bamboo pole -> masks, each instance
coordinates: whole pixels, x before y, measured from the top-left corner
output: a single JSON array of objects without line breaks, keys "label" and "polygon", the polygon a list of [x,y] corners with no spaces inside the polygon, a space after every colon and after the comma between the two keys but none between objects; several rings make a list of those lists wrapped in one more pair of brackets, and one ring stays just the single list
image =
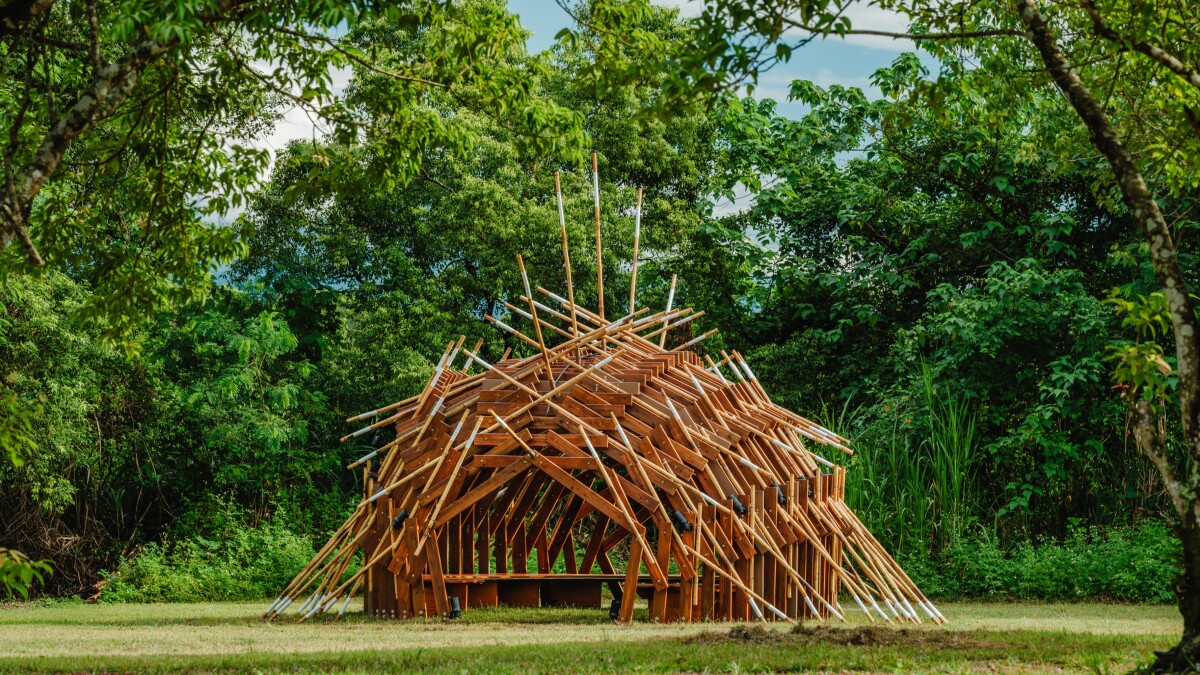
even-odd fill
[{"label": "bamboo pole", "polygon": [[[671,326],[659,328],[642,336],[645,340],[662,335],[668,330],[680,327],[681,326],[705,315],[706,311],[700,311],[691,313],[672,324]],[[681,310],[687,312],[691,310]]]},{"label": "bamboo pole", "polygon": [[[678,352],[686,349],[717,333],[719,329],[715,328],[681,345],[670,350],[672,352]],[[665,331],[662,337],[665,338]],[[677,326],[672,326],[673,328]]]},{"label": "bamboo pole", "polygon": [[635,210],[635,224],[630,288],[629,305],[629,312],[633,312],[635,308],[637,285],[637,278],[639,258],[640,236],[642,210],[643,188],[638,188],[637,199]]},{"label": "bamboo pole", "polygon": [[600,197],[598,171],[598,155],[594,152],[592,157],[593,171],[593,185],[595,224],[596,253],[598,300],[598,314],[602,320],[605,316],[603,273],[603,258],[601,232]]},{"label": "bamboo pole", "polygon": [[[672,307],[676,288],[677,274],[673,274],[671,279],[666,307],[668,313]],[[665,348],[665,342],[669,325],[669,321],[664,318],[662,332],[659,338],[659,349]]]},{"label": "bamboo pole", "polygon": [[[529,303],[531,317],[533,322],[537,341],[537,345],[545,361],[546,371],[547,377],[552,377],[552,368],[549,353],[546,348],[541,328],[541,324],[538,320],[537,314],[537,310],[531,299]],[[531,296],[532,294],[528,277],[524,264],[522,256],[518,253],[517,258],[518,264],[524,287],[526,296]]]},{"label": "bamboo pole", "polygon": [[[572,273],[564,211],[559,172],[555,172],[555,184],[564,262],[566,272],[567,290],[568,295],[573,307],[574,299]],[[579,333],[577,320],[572,309],[572,331],[577,337]]]}]

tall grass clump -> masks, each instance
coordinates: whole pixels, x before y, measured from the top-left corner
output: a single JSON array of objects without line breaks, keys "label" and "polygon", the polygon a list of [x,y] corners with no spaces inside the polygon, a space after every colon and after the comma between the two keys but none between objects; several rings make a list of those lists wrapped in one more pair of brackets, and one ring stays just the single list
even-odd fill
[{"label": "tall grass clump", "polygon": [[877,410],[867,410],[848,401],[837,407],[824,402],[816,418],[823,426],[850,440],[856,455],[840,459],[847,468],[847,502],[872,532],[890,547],[922,556],[945,549],[963,538],[976,519],[976,455],[978,448],[975,414],[966,398],[938,386],[928,365],[921,366],[918,396],[908,397],[913,403],[903,407],[881,404]]},{"label": "tall grass clump", "polygon": [[1074,523],[1063,536],[1003,541],[993,529],[980,526],[983,505],[980,497],[981,449],[977,413],[969,398],[941,384],[925,363],[914,375],[911,394],[891,397],[872,408],[847,401],[834,405],[824,402],[813,419],[851,442],[854,456],[832,453],[847,469],[846,502],[870,530],[890,549],[924,592],[938,598],[1062,600],[1103,599],[1120,601],[1164,603],[1173,601],[1173,581],[1180,568],[1179,545],[1164,522],[1143,519],[1131,525],[1104,528]]},{"label": "tall grass clump", "polygon": [[929,469],[930,504],[934,510],[931,535],[941,548],[961,539],[972,519],[971,509],[974,490],[974,453],[977,444],[976,429],[976,417],[965,398],[939,389],[935,384],[929,364],[922,364],[922,383],[927,422],[923,458]]}]

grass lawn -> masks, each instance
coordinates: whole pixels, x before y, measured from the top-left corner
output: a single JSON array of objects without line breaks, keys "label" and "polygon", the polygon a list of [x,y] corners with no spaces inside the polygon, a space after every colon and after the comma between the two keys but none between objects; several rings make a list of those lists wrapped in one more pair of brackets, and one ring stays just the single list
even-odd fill
[{"label": "grass lawn", "polygon": [[948,627],[868,628],[860,614],[848,624],[809,622],[798,632],[783,624],[761,628],[727,624],[611,625],[604,610],[530,609],[474,609],[455,622],[405,622],[374,620],[359,615],[299,625],[290,620],[264,624],[257,619],[266,602],[152,605],[13,605],[0,607],[0,671],[197,671],[464,672],[782,671],[799,670],[1053,672],[1066,671],[1117,672],[1145,663],[1153,650],[1171,646],[1182,624],[1174,607],[1095,604],[945,604],[940,607],[951,623]]}]

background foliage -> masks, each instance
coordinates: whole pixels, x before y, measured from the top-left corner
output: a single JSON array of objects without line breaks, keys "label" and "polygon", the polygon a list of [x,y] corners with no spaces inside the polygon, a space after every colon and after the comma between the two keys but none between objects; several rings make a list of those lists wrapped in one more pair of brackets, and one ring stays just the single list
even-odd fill
[{"label": "background foliage", "polygon": [[[394,78],[359,64],[343,108],[375,128],[436,129],[421,138],[419,159],[399,170],[380,166],[406,156],[388,135],[357,143],[340,132],[290,145],[263,186],[245,194],[249,209],[226,231],[241,253],[191,295],[167,297],[128,332],[137,349],[120,349],[106,324],[81,321],[113,282],[87,265],[62,264],[40,274],[13,267],[0,290],[0,411],[0,443],[25,463],[0,465],[0,543],[52,560],[57,571],[43,592],[100,594],[115,601],[258,597],[281,585],[358,500],[359,478],[342,467],[383,440],[368,436],[340,445],[346,417],[409,396],[423,384],[447,340],[482,336],[489,356],[524,348],[481,324],[484,314],[508,318],[503,302],[520,294],[514,256],[524,254],[536,284],[563,288],[552,174],[561,171],[578,295],[594,297],[589,164],[577,147],[530,139],[531,128],[570,121],[600,154],[608,308],[625,308],[635,190],[645,188],[639,303],[660,307],[671,273],[679,273],[677,301],[708,312],[673,341],[721,328],[709,347],[741,349],[776,400],[853,439],[856,456],[832,458],[849,465],[852,505],[931,594],[1167,601],[1175,555],[1158,480],[1126,432],[1126,402],[1110,382],[1112,350],[1138,348],[1154,318],[1140,320],[1155,287],[1134,228],[1060,98],[1036,92],[1017,101],[996,97],[984,78],[934,49],[941,71],[932,75],[909,53],[873,76],[883,99],[854,89],[795,82],[790,95],[808,110],[799,120],[779,116],[774,101],[725,94],[705,107],[668,98],[680,87],[664,64],[599,39],[604,22],[628,22],[635,37],[673,59],[697,28],[666,9],[593,16],[583,6],[580,23],[547,54],[530,58],[515,40],[489,53],[481,86],[497,87],[519,71],[522,97],[541,117],[516,124],[475,100],[438,90],[396,99]],[[437,31],[410,31],[402,17],[349,20],[344,41],[386,65],[445,48]],[[1193,230],[1194,191],[1164,172],[1168,210],[1181,233]],[[746,210],[722,214],[712,206],[740,186],[754,197]],[[465,3],[486,26],[509,25],[499,4]],[[1193,238],[1182,238],[1181,256],[1195,270]],[[1169,398],[1171,379],[1156,370],[1155,392]],[[935,86],[941,106],[909,94]]]}]

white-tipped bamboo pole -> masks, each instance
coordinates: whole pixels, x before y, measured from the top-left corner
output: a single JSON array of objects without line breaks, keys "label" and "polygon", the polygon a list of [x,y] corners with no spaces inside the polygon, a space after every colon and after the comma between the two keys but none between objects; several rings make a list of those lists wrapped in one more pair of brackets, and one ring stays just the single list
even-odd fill
[{"label": "white-tipped bamboo pole", "polygon": [[[666,311],[669,313],[673,305],[673,301],[676,287],[677,275],[673,273],[671,280],[666,307]],[[664,318],[662,332],[659,337],[659,348],[665,348],[665,342],[669,325],[669,320]]]},{"label": "white-tipped bamboo pole", "polygon": [[559,172],[555,172],[555,185],[562,242],[563,255],[566,275],[568,298],[571,302],[572,331],[575,336],[579,335],[578,324],[574,309],[574,300],[572,270],[569,252],[568,240]]},{"label": "white-tipped bamboo pole", "polygon": [[715,328],[671,350],[672,352],[681,351],[695,345],[719,331],[719,329]]},{"label": "white-tipped bamboo pole", "polygon": [[598,154],[594,152],[592,157],[593,171],[593,188],[595,223],[597,280],[598,306],[598,313],[601,319],[605,319],[603,272],[603,259],[601,229],[600,198],[598,172]]},{"label": "white-tipped bamboo pole", "polygon": [[640,240],[640,231],[642,211],[643,188],[638,188],[637,201],[635,209],[635,224],[630,288],[629,307],[630,314],[635,310]]}]

